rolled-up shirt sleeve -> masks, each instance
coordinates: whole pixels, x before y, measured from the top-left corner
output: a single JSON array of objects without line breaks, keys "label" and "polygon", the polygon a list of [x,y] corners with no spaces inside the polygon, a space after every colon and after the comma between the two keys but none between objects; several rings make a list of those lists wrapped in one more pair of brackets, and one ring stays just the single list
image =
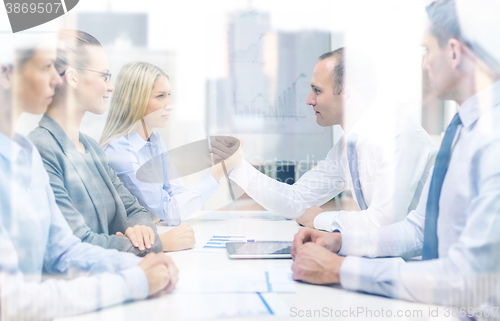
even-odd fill
[{"label": "rolled-up shirt sleeve", "polygon": [[245,160],[232,170],[229,177],[251,197],[262,206],[268,210],[279,214],[290,219],[296,218],[302,215],[306,209],[314,205],[318,206],[322,205],[344,190],[347,185],[342,172],[339,153],[343,153],[341,143],[337,143],[328,154],[326,159],[319,162],[317,166],[305,173],[297,182],[292,185],[275,180],[261,173]]}]

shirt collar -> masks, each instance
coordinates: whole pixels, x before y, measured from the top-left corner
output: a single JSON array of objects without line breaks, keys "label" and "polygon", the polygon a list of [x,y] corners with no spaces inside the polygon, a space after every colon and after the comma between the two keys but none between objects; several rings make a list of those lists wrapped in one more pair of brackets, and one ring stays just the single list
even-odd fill
[{"label": "shirt collar", "polygon": [[494,83],[488,87],[482,90],[469,98],[460,106],[459,113],[460,118],[463,126],[468,127],[474,123],[484,114],[492,110],[491,109],[500,105],[500,80]]},{"label": "shirt collar", "polygon": [[[139,135],[137,131],[133,131],[128,134],[127,133],[127,138],[131,147],[133,151],[137,152],[143,148],[148,142],[148,141],[146,141]],[[157,133],[153,131],[150,136],[149,141],[150,143],[154,145],[157,143],[159,138]]]},{"label": "shirt collar", "polygon": [[20,153],[24,150],[30,155],[32,151],[32,146],[30,142],[26,138],[21,135],[16,133],[12,139],[0,132],[0,154],[10,162],[13,163],[16,161]]}]

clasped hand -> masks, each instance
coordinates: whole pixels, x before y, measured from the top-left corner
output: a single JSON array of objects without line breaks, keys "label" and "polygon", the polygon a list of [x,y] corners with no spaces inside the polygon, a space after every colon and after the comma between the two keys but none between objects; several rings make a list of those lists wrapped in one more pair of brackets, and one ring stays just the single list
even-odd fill
[{"label": "clasped hand", "polygon": [[229,172],[242,162],[244,158],[243,155],[243,148],[242,150],[243,142],[235,137],[227,136],[216,136],[211,142],[212,161],[215,165],[211,171],[212,176],[218,181],[224,176],[224,172],[221,163],[223,160],[227,171]]},{"label": "clasped hand", "polygon": [[340,268],[344,258],[335,254],[340,250],[341,244],[341,233],[333,233],[323,232],[309,228],[303,228],[295,235],[291,250],[293,262],[292,267],[293,275],[293,279],[316,284],[331,284],[340,282],[339,276]]},{"label": "clasped hand", "polygon": [[153,295],[163,290],[170,292],[175,286],[178,281],[178,270],[171,258],[161,253],[151,253],[146,255],[139,265],[142,269],[148,281],[149,288],[148,295],[149,296]]}]

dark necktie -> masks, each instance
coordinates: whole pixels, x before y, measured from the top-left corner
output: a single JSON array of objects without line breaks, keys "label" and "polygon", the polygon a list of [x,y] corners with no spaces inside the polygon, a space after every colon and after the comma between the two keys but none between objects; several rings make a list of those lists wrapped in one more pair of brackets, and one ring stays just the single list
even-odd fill
[{"label": "dark necktie", "polygon": [[439,202],[442,186],[448,167],[451,155],[451,148],[458,126],[462,123],[457,112],[446,130],[441,146],[437,155],[429,189],[426,210],[422,259],[427,260],[438,258],[438,244],[437,225],[439,210]]},{"label": "dark necktie", "polygon": [[366,210],[367,208],[364,198],[360,181],[359,176],[358,162],[358,158],[356,146],[357,140],[357,135],[353,134],[349,136],[348,143],[348,151],[347,149],[348,157],[348,162],[352,180],[353,182],[353,186],[357,201],[361,210]]}]

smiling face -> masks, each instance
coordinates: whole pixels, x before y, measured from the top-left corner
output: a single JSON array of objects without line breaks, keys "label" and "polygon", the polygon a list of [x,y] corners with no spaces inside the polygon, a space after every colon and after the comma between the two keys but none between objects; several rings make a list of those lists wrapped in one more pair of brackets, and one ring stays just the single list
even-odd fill
[{"label": "smiling face", "polygon": [[110,95],[114,90],[114,88],[109,77],[103,74],[109,73],[109,67],[106,56],[101,46],[89,45],[84,48],[87,52],[90,59],[88,64],[84,70],[77,69],[77,81],[75,93],[76,100],[79,104],[81,109],[85,112],[87,111],[98,115],[103,114],[106,110],[106,105]]},{"label": "smiling face", "polygon": [[168,121],[169,115],[172,109],[172,104],[170,98],[170,91],[171,91],[169,79],[164,76],[160,76],[155,82],[149,98],[145,113],[144,119],[145,123],[148,128],[161,128],[165,127]]},{"label": "smiling face", "polygon": [[452,93],[457,84],[459,77],[456,70],[452,66],[453,51],[451,49],[449,44],[447,44],[442,47],[439,46],[438,40],[431,32],[431,26],[429,22],[422,38],[422,46],[425,51],[425,55],[423,63],[423,70],[427,72],[430,80],[431,85],[440,99],[452,99]]},{"label": "smiling face", "polygon": [[344,93],[343,91],[338,95],[334,93],[334,86],[331,75],[336,63],[335,59],[331,58],[327,58],[322,60],[321,60],[316,64],[311,81],[311,90],[306,102],[308,105],[312,106],[316,115],[316,120],[319,125],[324,127],[343,124],[344,104]]},{"label": "smiling face", "polygon": [[62,81],[54,66],[56,55],[56,50],[43,47],[34,50],[30,59],[17,69],[14,75],[13,97],[16,108],[21,112],[26,112],[34,114],[41,114],[45,112],[49,104],[52,102],[56,86],[60,85]]}]

